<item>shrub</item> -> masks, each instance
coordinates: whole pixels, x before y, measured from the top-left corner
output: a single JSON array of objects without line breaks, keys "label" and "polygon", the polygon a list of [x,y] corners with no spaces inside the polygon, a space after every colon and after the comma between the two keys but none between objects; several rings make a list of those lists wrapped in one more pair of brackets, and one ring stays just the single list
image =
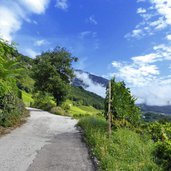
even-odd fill
[{"label": "shrub", "polygon": [[170,171],[171,169],[171,141],[169,140],[164,141],[166,142],[157,142],[156,144],[156,148],[154,152],[154,154],[157,158],[157,163],[163,166],[165,170],[166,170]]},{"label": "shrub", "polygon": [[34,102],[32,105],[32,107],[35,107],[46,111],[50,111],[51,109],[52,108],[56,106],[54,100],[53,102],[53,97],[46,93],[39,92],[33,96]]},{"label": "shrub", "polygon": [[64,110],[60,107],[58,106],[59,107],[55,107],[51,108],[50,112],[54,114],[66,116],[70,115]]},{"label": "shrub", "polygon": [[16,124],[20,121],[21,116],[25,113],[25,107],[23,102],[17,97],[18,93],[18,89],[16,88],[15,81],[12,80],[8,81],[4,81],[0,80],[0,126],[2,126],[7,127],[12,126]]},{"label": "shrub", "polygon": [[62,107],[61,105],[62,109],[64,109],[65,111],[69,111],[70,109],[70,105],[65,103],[63,105],[62,103]]}]

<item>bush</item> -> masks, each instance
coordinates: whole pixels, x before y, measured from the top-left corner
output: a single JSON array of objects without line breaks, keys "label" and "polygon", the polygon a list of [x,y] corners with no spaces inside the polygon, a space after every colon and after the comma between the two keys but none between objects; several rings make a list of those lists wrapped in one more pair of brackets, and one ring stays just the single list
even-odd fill
[{"label": "bush", "polygon": [[65,103],[63,104],[61,105],[63,106],[61,106],[63,110],[68,111],[70,110],[70,105]]},{"label": "bush", "polygon": [[19,122],[20,122],[20,119],[25,112],[26,112],[24,104],[17,96],[18,94],[18,90],[15,85],[15,81],[12,80],[8,81],[4,81],[0,80],[0,126],[7,127],[13,126]]},{"label": "bush", "polygon": [[157,158],[157,163],[163,166],[165,170],[166,170],[170,171],[171,169],[171,141],[169,140],[164,141],[166,142],[157,142],[156,144],[156,148],[154,152],[154,154]]},{"label": "bush", "polygon": [[46,93],[43,94],[42,92],[39,92],[33,96],[34,104],[33,102],[32,107],[38,108],[46,111],[50,111],[51,109],[52,108],[56,106],[55,102],[53,101],[53,97]]},{"label": "bush", "polygon": [[69,114],[64,110],[60,107],[54,107],[52,108],[51,108],[50,112],[54,114],[59,115],[68,116]]}]

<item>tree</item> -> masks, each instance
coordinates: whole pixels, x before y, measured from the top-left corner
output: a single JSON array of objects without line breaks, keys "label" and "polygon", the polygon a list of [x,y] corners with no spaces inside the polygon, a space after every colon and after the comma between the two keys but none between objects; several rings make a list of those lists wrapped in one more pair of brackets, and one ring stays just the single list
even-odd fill
[{"label": "tree", "polygon": [[35,80],[35,88],[40,91],[51,93],[54,97],[56,101],[57,105],[61,104],[65,99],[68,93],[71,81],[74,76],[73,68],[71,66],[73,61],[76,62],[77,58],[71,56],[73,55],[64,49],[66,48],[56,47],[54,50],[45,52],[43,53],[34,60],[33,71],[33,77]]},{"label": "tree", "polygon": [[15,48],[14,43],[10,44],[8,42],[1,39],[0,40],[0,79],[6,80],[7,79],[13,78],[20,74],[21,72],[22,71],[23,71],[21,67],[19,65],[19,61],[18,63],[16,56],[17,58],[17,50]]},{"label": "tree", "polygon": [[[126,88],[126,86],[124,82],[116,82],[114,77],[111,81],[111,112],[114,119],[123,119],[127,120],[132,123],[134,124],[137,123],[140,118],[140,111],[139,107],[135,105],[135,103],[136,99],[132,96],[129,88]],[[105,113],[107,116],[108,108],[107,110],[109,100],[108,99],[109,94],[108,91],[108,87],[107,89],[105,101]]]}]

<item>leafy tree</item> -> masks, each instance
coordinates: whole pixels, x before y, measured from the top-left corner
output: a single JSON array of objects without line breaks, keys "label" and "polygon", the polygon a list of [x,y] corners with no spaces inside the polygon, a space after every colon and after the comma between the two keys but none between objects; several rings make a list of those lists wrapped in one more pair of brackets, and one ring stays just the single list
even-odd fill
[{"label": "leafy tree", "polygon": [[[136,99],[132,96],[129,88],[126,88],[126,86],[124,82],[117,82],[116,83],[115,78],[111,80],[111,112],[114,119],[123,119],[127,120],[132,123],[135,124],[140,118],[140,109],[135,104]],[[109,96],[108,87],[107,90],[105,102],[105,113],[107,117],[108,107],[108,98]]]},{"label": "leafy tree", "polygon": [[36,89],[45,92],[51,93],[54,97],[57,104],[58,105],[62,103],[65,99],[68,93],[71,81],[74,76],[73,70],[71,66],[73,61],[77,62],[77,58],[73,57],[72,57],[71,53],[70,53],[63,48],[57,46],[54,50],[45,52],[43,53],[34,60],[33,71],[33,77],[35,80],[35,85]]},{"label": "leafy tree", "polygon": [[15,124],[19,121],[25,110],[24,105],[24,104],[21,100],[21,95],[19,90],[17,86],[16,85],[16,77],[20,74],[22,70],[18,63],[16,58],[17,52],[13,44],[9,44],[9,43],[0,39],[0,126],[11,126]]},{"label": "leafy tree", "polygon": [[19,66],[19,63],[17,59],[18,52],[17,51],[15,48],[15,44],[14,43],[10,43],[1,39],[0,40],[0,79],[6,80],[7,79],[13,78],[21,74],[22,71],[23,73],[23,70],[21,66]]}]

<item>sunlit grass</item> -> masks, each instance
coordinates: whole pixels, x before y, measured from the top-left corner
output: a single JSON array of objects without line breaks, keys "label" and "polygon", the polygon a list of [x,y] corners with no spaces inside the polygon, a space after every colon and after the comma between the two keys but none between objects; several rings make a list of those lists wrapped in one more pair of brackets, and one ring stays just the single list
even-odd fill
[{"label": "sunlit grass", "polygon": [[143,139],[140,135],[133,131],[128,129],[121,128],[116,130],[112,132],[112,136],[108,139],[107,128],[107,123],[104,119],[100,118],[90,117],[85,117],[87,118],[82,118],[79,122],[79,124],[83,129],[84,130],[87,142],[91,147],[93,152],[96,156],[100,162],[102,170],[115,171],[113,170],[121,171],[119,170],[126,171],[157,171],[161,170],[154,162],[152,153],[154,148],[154,144],[151,140],[147,138]]}]

